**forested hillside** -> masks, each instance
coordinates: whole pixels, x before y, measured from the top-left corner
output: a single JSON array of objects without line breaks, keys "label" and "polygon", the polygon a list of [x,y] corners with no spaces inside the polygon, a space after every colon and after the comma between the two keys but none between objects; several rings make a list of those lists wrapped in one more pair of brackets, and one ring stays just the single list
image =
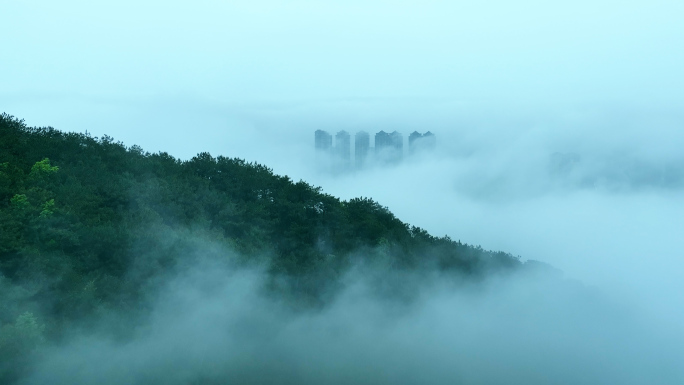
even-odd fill
[{"label": "forested hillside", "polygon": [[39,345],[60,340],[70,329],[95,327],[97,318],[119,315],[122,325],[129,325],[145,314],[148,290],[165,275],[207,259],[224,260],[259,266],[272,278],[269,290],[304,306],[324,306],[327,298],[334,296],[336,281],[356,264],[370,264],[386,271],[437,271],[462,279],[521,266],[517,258],[503,252],[491,252],[442,237],[435,237],[420,228],[402,222],[380,204],[367,197],[344,201],[322,192],[320,188],[273,173],[268,167],[238,159],[202,153],[185,162],[163,152],[151,154],[136,146],[127,147],[109,137],[96,138],[85,134],[61,132],[52,128],[33,128],[4,113],[0,118],[0,323],[0,382],[5,383],[20,375],[31,352]]}]

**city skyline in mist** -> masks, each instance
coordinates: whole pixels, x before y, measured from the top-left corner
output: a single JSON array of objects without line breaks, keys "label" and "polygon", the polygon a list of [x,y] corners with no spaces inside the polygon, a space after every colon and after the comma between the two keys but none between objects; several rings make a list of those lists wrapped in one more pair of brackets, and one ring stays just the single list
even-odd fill
[{"label": "city skyline in mist", "polygon": [[354,170],[361,170],[368,167],[398,165],[405,159],[432,153],[436,147],[436,136],[430,131],[423,133],[414,131],[404,140],[403,134],[397,131],[387,132],[383,130],[371,135],[365,130],[356,131],[352,142],[350,133],[344,130],[335,133],[334,138],[327,130],[319,129],[314,132],[314,147],[316,151],[316,161],[319,165],[321,170],[328,170],[334,172],[346,172]]}]

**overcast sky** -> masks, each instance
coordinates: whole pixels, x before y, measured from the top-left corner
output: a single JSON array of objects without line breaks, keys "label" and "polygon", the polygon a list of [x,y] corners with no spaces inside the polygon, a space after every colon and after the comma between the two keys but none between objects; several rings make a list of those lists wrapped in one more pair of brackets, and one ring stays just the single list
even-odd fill
[{"label": "overcast sky", "polygon": [[[553,263],[573,278],[644,296],[644,304],[662,303],[661,311],[683,301],[663,297],[663,293],[680,292],[684,225],[684,109],[684,2],[680,1],[415,1],[129,1],[60,1],[4,0],[1,5],[0,110],[25,119],[27,124],[102,135],[187,159],[201,151],[259,161],[294,179],[304,179],[339,197],[370,196],[386,205],[403,220],[452,238]],[[331,130],[397,130],[405,133],[430,130],[438,135],[438,151],[433,157],[399,167],[332,178],[312,166],[313,130],[320,128]]]},{"label": "overcast sky", "polygon": [[440,99],[483,102],[572,103],[599,102],[670,105],[682,102],[682,47],[684,7],[680,1],[577,1],[565,3],[541,1],[485,1],[475,4],[447,1],[356,1],[334,2],[308,1],[112,1],[108,2],[5,0],[3,6],[2,102],[37,120],[46,119],[23,104],[30,101],[59,102],[67,106],[86,101],[108,111],[132,103],[194,100],[197,104],[216,107],[228,115],[227,106],[240,110],[247,104],[254,105],[368,99]]}]

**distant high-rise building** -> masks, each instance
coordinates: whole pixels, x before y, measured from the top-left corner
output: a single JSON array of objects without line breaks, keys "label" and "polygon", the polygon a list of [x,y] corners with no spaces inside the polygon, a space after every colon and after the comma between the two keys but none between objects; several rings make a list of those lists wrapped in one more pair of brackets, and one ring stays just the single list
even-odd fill
[{"label": "distant high-rise building", "polygon": [[375,135],[375,153],[379,161],[394,163],[401,160],[403,153],[403,138],[401,134],[396,131],[388,134],[382,130]]},{"label": "distant high-rise building", "polygon": [[335,136],[335,151],[340,160],[344,162],[349,163],[351,159],[351,142],[349,133],[345,131],[339,131]]},{"label": "distant high-rise building", "polygon": [[400,132],[395,131],[390,134],[391,144],[394,149],[399,155],[403,154],[403,137]]},{"label": "distant high-rise building", "polygon": [[355,160],[356,168],[360,169],[364,167],[367,161],[370,145],[370,137],[368,133],[363,131],[360,131],[355,134]]},{"label": "distant high-rise building", "polygon": [[431,151],[435,149],[436,145],[436,136],[432,133],[429,131],[424,134],[423,135],[423,140],[425,144],[426,149]]},{"label": "distant high-rise building", "polygon": [[332,136],[327,132],[319,129],[315,131],[315,149],[318,151],[329,152],[332,148]]},{"label": "distant high-rise building", "polygon": [[409,154],[414,154],[418,152],[425,151],[432,151],[436,146],[436,136],[429,131],[424,134],[421,134],[415,131],[409,136]]},{"label": "distant high-rise building", "polygon": [[415,142],[421,139],[423,135],[419,133],[415,131],[409,135],[408,144],[409,142],[409,154],[414,154],[416,150]]},{"label": "distant high-rise building", "polygon": [[375,150],[376,154],[379,154],[387,149],[391,147],[391,139],[389,134],[383,131],[381,131],[375,134]]}]

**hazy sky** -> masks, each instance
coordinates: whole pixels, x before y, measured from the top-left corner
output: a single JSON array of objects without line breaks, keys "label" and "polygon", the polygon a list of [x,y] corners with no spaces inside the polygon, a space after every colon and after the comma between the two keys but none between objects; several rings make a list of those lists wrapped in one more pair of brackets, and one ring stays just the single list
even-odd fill
[{"label": "hazy sky", "polygon": [[680,1],[578,1],[561,3],[542,1],[486,1],[474,3],[445,1],[356,1],[334,2],[306,1],[118,1],[114,2],[5,0],[3,6],[2,98],[11,107],[43,119],[22,104],[32,99],[69,104],[84,100],[102,108],[115,109],[122,104],[191,99],[203,105],[242,107],[247,103],[273,103],[351,99],[442,98],[469,101],[523,101],[531,103],[601,102],[664,103],[681,102],[683,52],[682,47],[684,7]]},{"label": "hazy sky", "polygon": [[[322,186],[326,192],[342,197],[371,196],[387,206],[403,220],[462,241],[550,262],[573,276],[594,284],[610,281],[622,290],[649,293],[648,304],[662,293],[684,289],[676,273],[683,265],[684,168],[684,3],[680,1],[493,1],[471,2],[435,1],[229,1],[58,1],[4,0],[1,6],[0,110],[24,119],[30,125],[50,125],[61,130],[107,134],[129,145],[138,144],[151,152],[163,150],[186,160],[201,151],[259,161],[281,173]],[[440,149],[434,158],[396,168],[334,178],[316,172],[312,164],[313,130],[362,130],[435,131]],[[578,159],[560,167],[558,159]]]}]

